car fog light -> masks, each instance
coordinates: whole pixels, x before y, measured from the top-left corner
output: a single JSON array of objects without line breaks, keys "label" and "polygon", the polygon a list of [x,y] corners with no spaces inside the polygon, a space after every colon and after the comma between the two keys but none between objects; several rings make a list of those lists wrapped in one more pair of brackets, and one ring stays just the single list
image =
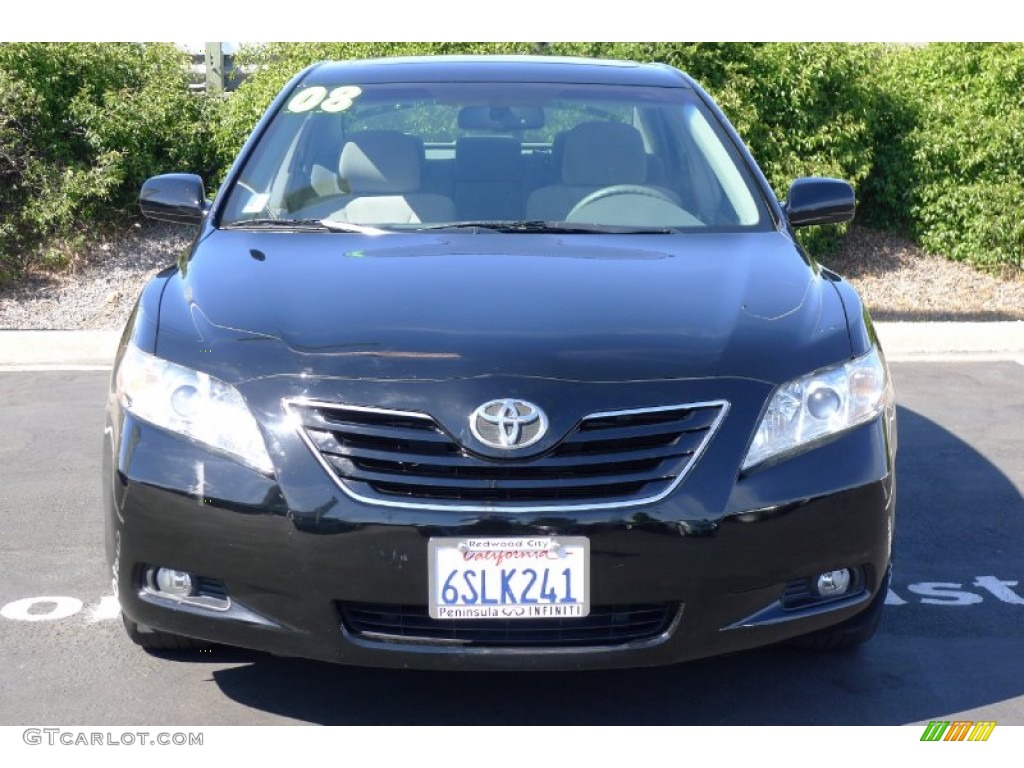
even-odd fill
[{"label": "car fog light", "polygon": [[191,575],[187,572],[164,568],[157,568],[154,579],[158,591],[178,597],[187,597],[193,595],[193,581]]},{"label": "car fog light", "polygon": [[851,581],[851,574],[850,570],[844,568],[823,573],[818,576],[816,583],[816,590],[820,596],[838,596],[844,594],[849,588]]}]

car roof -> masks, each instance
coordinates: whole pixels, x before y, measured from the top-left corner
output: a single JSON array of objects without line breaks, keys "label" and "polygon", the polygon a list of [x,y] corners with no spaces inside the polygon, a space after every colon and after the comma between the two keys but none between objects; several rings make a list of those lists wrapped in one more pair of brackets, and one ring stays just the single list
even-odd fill
[{"label": "car roof", "polygon": [[321,63],[310,69],[302,80],[302,85],[330,85],[342,83],[463,82],[539,82],[649,86],[690,88],[688,79],[683,73],[665,64],[612,60],[521,55],[491,56],[446,56],[398,57]]}]

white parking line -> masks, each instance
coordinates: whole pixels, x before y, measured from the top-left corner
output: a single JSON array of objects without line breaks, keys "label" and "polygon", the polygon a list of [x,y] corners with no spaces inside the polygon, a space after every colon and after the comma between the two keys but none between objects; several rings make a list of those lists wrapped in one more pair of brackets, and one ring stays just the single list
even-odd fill
[{"label": "white parking line", "polygon": [[906,605],[907,601],[902,599],[891,589],[889,589],[885,600],[885,605]]},{"label": "white parking line", "polygon": [[82,371],[110,371],[113,365],[58,364],[54,364],[38,364],[16,365],[0,365],[0,372],[40,372],[71,371],[75,372]]},{"label": "white parking line", "polygon": [[117,618],[120,613],[120,608],[117,596],[109,595],[101,598],[100,602],[88,610],[87,620],[91,623]]}]

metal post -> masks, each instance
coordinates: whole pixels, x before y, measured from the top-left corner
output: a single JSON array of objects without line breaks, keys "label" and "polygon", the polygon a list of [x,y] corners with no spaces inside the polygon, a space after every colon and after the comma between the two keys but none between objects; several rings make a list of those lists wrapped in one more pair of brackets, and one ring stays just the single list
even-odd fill
[{"label": "metal post", "polygon": [[224,60],[222,42],[206,42],[205,47],[206,83],[207,93],[221,95],[224,91]]}]

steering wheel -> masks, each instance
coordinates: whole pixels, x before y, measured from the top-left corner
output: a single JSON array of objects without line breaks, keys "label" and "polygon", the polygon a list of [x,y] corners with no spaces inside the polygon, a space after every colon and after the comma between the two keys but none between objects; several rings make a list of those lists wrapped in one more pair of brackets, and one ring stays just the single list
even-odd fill
[{"label": "steering wheel", "polygon": [[594,191],[578,203],[574,205],[565,217],[565,221],[573,221],[573,217],[584,209],[609,198],[615,198],[625,196],[644,198],[648,198],[669,204],[675,208],[680,208],[674,200],[661,190],[650,186],[644,186],[640,184],[614,184]]},{"label": "steering wheel", "polygon": [[580,210],[594,203],[607,198],[626,195],[640,196],[653,198],[677,206],[676,202],[667,194],[654,188],[635,184],[619,184],[599,189],[587,195],[574,206],[567,216],[567,221]]},{"label": "steering wheel", "polygon": [[239,179],[235,181],[236,186],[240,187],[251,195],[255,197],[258,193],[254,187],[248,182],[242,179]]}]

